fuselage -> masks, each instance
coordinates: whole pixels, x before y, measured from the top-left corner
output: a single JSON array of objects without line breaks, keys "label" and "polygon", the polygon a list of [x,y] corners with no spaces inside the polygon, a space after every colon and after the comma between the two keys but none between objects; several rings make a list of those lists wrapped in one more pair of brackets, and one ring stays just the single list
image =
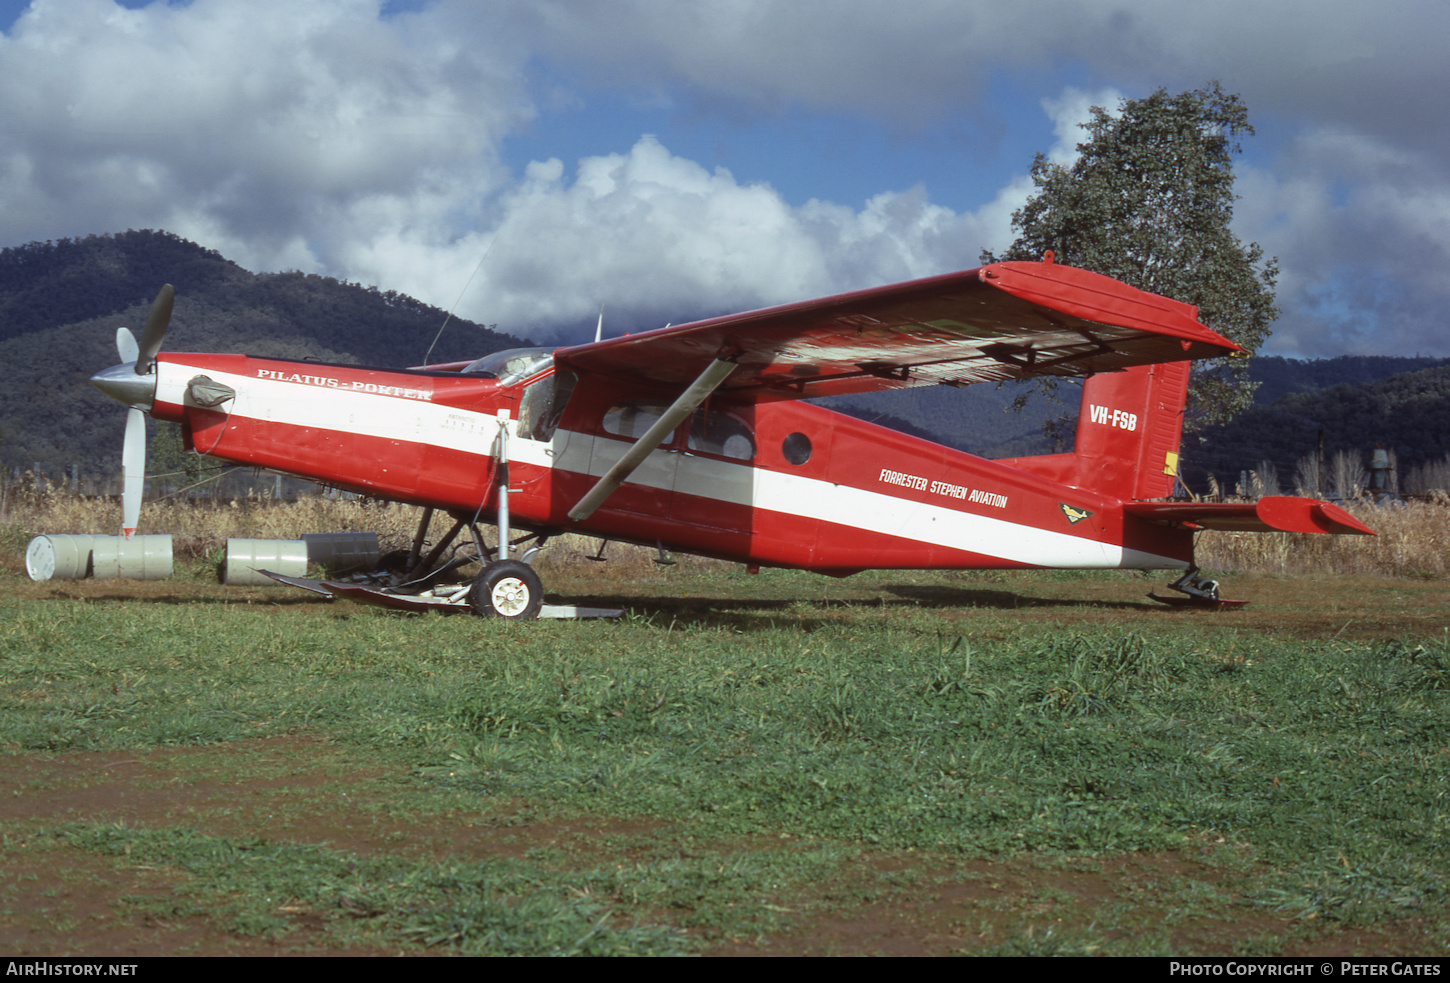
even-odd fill
[{"label": "fuselage", "polygon": [[[170,353],[158,357],[152,416],[180,423],[188,446],[203,455],[298,475],[372,496],[441,508],[459,516],[492,520],[497,509],[499,427],[507,427],[511,523],[542,532],[574,531],[766,566],[788,566],[841,575],[869,568],[1185,568],[1191,565],[1192,532],[1125,517],[1122,501],[796,401],[738,403],[716,396],[699,408],[585,522],[573,523],[566,514],[678,395],[609,377],[577,376],[540,351],[496,355],[459,371],[396,370],[229,355]],[[212,407],[216,390],[234,393]]]}]

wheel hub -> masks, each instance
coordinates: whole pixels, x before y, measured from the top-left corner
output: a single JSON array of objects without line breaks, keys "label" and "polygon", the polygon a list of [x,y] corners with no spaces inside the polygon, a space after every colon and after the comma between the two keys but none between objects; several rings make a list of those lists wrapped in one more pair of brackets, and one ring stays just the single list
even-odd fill
[{"label": "wheel hub", "polygon": [[507,617],[515,617],[529,606],[530,594],[527,584],[517,577],[505,577],[494,585],[491,592],[492,605],[498,613]]}]

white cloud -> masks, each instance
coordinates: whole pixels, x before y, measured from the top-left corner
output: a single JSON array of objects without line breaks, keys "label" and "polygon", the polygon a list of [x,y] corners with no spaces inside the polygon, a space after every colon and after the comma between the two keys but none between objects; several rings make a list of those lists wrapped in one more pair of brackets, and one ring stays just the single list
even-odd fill
[{"label": "white cloud", "polygon": [[1114,116],[1125,95],[1113,87],[1090,93],[1074,87],[1069,87],[1058,95],[1041,100],[1042,107],[1052,121],[1055,144],[1046,154],[1052,162],[1070,167],[1078,157],[1077,145],[1087,137],[1082,127],[1091,120],[1093,107],[1103,108]]},{"label": "white cloud", "polygon": [[570,182],[560,160],[532,163],[523,181],[502,197],[498,240],[461,311],[468,316],[549,337],[557,325],[587,331],[601,303],[611,324],[622,318],[633,327],[763,306],[976,265],[977,220],[932,204],[921,190],[877,195],[860,211],[815,199],[795,209],[767,184],[742,185],[725,169],[709,170],[675,155],[646,135],[627,153],[581,159]]},{"label": "white cloud", "polygon": [[[1416,121],[1444,116],[1439,85],[1428,84],[1443,75],[1443,40],[1450,32],[1450,8],[1437,0],[1412,0],[1377,6],[1338,0],[1219,0],[1210,4],[1166,4],[1159,0],[1115,0],[1111,3],[1029,0],[1007,4],[953,0],[916,0],[902,7],[869,0],[713,0],[707,3],[661,3],[657,0],[535,0],[510,15],[513,26],[544,58],[603,80],[678,99],[682,85],[697,93],[729,97],[768,111],[783,102],[858,112],[910,123],[949,114],[980,99],[996,70],[1042,71],[1068,60],[1089,66],[1116,85],[1145,90],[1156,86],[1189,87],[1220,77],[1262,111],[1349,120],[1366,131],[1412,137]],[[476,9],[468,0],[443,0],[446,9]],[[1441,132],[1426,132],[1421,137],[1443,143]]]},{"label": "white cloud", "polygon": [[420,206],[420,222],[440,184],[456,194],[461,177],[475,194],[487,193],[502,179],[495,157],[496,142],[530,112],[519,71],[521,55],[486,38],[464,39],[378,21],[378,0],[338,0],[300,5],[282,0],[198,0],[182,8],[156,4],[140,10],[122,10],[106,0],[37,0],[0,43],[0,106],[6,239],[48,238],[84,221],[84,232],[147,224],[218,231],[240,260],[270,264],[273,254],[295,257],[300,239],[312,244],[313,263],[328,263],[326,236],[315,225],[360,201],[388,197]]},{"label": "white cloud", "polygon": [[[916,2],[909,11],[874,3],[812,0],[783,4],[739,0],[662,8],[649,0],[619,0],[605,9],[581,0],[540,0],[532,38],[544,55],[611,82],[647,90],[672,84],[676,100],[734,99],[760,113],[790,104],[860,113],[911,127],[979,103],[994,71],[1028,72],[1068,61],[1087,66],[1122,91],[1196,87],[1215,77],[1245,97],[1264,141],[1290,149],[1281,160],[1257,164],[1271,179],[1244,182],[1238,226],[1284,261],[1279,348],[1304,353],[1403,350],[1450,351],[1434,322],[1446,299],[1436,280],[1450,236],[1441,218],[1450,176],[1450,113],[1443,97],[1443,39],[1450,31],[1450,5],[1424,0],[1369,7],[1337,0],[1293,0],[1269,5],[1243,0],[1188,6],[1141,0],[1099,5],[1027,0],[1012,5]],[[1087,101],[1068,91],[1046,105],[1058,123],[1053,159],[1067,160]],[[1021,178],[1008,182],[978,214],[997,213],[996,230],[1031,189]]]}]

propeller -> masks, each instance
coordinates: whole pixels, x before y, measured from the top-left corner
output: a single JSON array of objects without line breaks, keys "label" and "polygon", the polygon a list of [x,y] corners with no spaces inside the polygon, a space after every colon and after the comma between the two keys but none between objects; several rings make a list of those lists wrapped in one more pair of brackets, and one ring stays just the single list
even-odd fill
[{"label": "propeller", "polygon": [[117,329],[116,340],[117,349],[123,363],[134,363],[139,358],[139,348],[135,338],[128,328],[121,327]]},{"label": "propeller", "polygon": [[122,457],[123,483],[123,511],[122,534],[125,539],[131,539],[137,526],[144,487],[146,451],[145,413],[133,407],[128,410]]},{"label": "propeller", "polygon": [[[122,364],[97,374],[92,381],[98,388],[129,407],[122,454],[123,486],[123,511],[122,534],[125,539],[131,539],[137,527],[144,486],[146,454],[145,411],[155,396],[154,362],[166,334],[174,302],[174,288],[169,283],[161,288],[152,306],[139,343],[128,328],[117,328],[116,345]],[[135,376],[152,376],[145,381],[137,380]]]},{"label": "propeller", "polygon": [[135,371],[138,376],[148,374],[164,339],[169,323],[174,302],[175,291],[172,285],[166,283],[159,291],[154,301],[141,337],[136,360]]}]

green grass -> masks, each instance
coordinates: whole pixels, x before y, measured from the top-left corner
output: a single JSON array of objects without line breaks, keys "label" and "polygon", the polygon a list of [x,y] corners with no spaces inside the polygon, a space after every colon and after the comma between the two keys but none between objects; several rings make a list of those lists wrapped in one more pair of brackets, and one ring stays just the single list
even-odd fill
[{"label": "green grass", "polygon": [[[322,914],[334,944],[445,948],[488,953],[660,953],[698,951],[722,940],[778,937],[824,910],[845,910],[914,892],[897,878],[859,869],[862,856],[891,857],[928,880],[959,861],[1191,855],[1221,872],[1224,884],[1169,879],[1148,889],[1147,903],[1166,918],[1280,919],[1279,924],[1381,926],[1410,922],[1446,938],[1450,827],[1450,642],[1440,637],[1357,640],[1240,631],[1231,620],[1143,627],[1074,624],[1070,616],[1027,623],[999,610],[971,623],[937,607],[761,601],[596,622],[519,624],[298,604],[264,608],[200,598],[183,604],[31,599],[0,604],[0,746],[8,755],[220,744],[299,731],[320,735],[412,777],[389,789],[388,815],[425,823],[467,808],[475,821],[501,829],[588,816],[651,822],[653,831],[585,847],[554,847],[485,862],[353,854],[264,834],[243,837],[180,825],[133,826],[90,820],[34,825],[68,847],[186,873],[174,897],[128,900],[132,911],[203,915],[227,932],[281,939],[296,927],[279,906]],[[1101,923],[1044,928],[1018,920],[980,948],[998,954],[1173,952],[1170,931],[1107,906]],[[1238,951],[1278,950],[1278,934],[1245,937]],[[727,578],[726,592],[754,582]]]}]

